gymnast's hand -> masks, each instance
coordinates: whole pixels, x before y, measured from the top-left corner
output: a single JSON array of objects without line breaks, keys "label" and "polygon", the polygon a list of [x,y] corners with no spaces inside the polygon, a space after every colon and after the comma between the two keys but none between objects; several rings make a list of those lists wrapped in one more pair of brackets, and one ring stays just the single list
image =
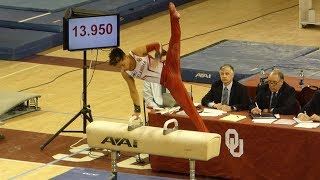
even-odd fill
[{"label": "gymnast's hand", "polygon": [[167,51],[163,49],[162,48],[161,52],[155,52],[155,59],[160,61],[163,62],[166,60]]},{"label": "gymnast's hand", "polygon": [[134,112],[134,115],[133,113],[131,118],[135,118],[134,117],[136,118],[132,120],[139,120],[140,118],[140,113],[136,112]]}]

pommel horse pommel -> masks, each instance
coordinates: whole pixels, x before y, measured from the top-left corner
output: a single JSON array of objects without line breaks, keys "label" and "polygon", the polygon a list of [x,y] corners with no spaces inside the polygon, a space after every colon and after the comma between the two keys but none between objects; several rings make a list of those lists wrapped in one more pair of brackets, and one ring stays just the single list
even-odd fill
[{"label": "pommel horse pommel", "polygon": [[[214,157],[218,156],[220,152],[221,138],[220,134],[203,132],[183,130],[178,130],[178,123],[176,119],[171,119],[166,121],[163,128],[147,126],[141,126],[133,129],[128,127],[128,125],[123,123],[118,123],[103,121],[94,121],[87,126],[87,140],[89,147],[106,149],[111,150],[112,166],[112,175],[111,179],[117,179],[116,160],[118,151],[124,151],[137,153],[141,153],[179,158],[189,159],[190,169],[190,179],[195,179],[195,160],[207,161]],[[174,123],[174,128],[168,128],[169,124],[171,124]]]}]

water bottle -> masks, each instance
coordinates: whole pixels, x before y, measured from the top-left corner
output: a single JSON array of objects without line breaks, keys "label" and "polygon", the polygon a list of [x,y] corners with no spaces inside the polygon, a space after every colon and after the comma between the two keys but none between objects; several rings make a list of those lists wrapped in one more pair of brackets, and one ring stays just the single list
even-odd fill
[{"label": "water bottle", "polygon": [[303,88],[304,86],[304,73],[302,69],[299,74],[299,87]]},{"label": "water bottle", "polygon": [[260,72],[259,77],[260,80],[259,85],[263,85],[265,82],[265,76],[266,78],[264,68],[261,68]]}]

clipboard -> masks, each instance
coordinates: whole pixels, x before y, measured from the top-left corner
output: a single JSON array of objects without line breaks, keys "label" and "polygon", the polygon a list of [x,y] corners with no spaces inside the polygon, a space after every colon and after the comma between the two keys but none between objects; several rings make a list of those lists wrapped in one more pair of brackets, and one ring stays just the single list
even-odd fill
[{"label": "clipboard", "polygon": [[259,114],[250,114],[250,116],[254,119],[274,119],[277,117],[273,114],[269,113],[262,113],[261,115]]}]

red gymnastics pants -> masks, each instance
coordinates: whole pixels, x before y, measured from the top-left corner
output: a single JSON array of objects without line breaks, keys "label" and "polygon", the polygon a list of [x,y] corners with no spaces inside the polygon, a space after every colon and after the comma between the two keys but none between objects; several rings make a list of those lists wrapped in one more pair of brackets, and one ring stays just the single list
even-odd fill
[{"label": "red gymnastics pants", "polygon": [[180,28],[179,17],[177,16],[177,12],[173,3],[170,3],[169,6],[170,17],[171,27],[171,36],[167,53],[166,61],[164,61],[164,65],[162,70],[160,82],[163,85],[168,88],[173,97],[180,106],[186,113],[189,117],[195,126],[198,131],[209,132],[205,125],[202,119],[194,106],[189,94],[186,89],[182,81],[180,69],[180,44],[181,32]]}]

